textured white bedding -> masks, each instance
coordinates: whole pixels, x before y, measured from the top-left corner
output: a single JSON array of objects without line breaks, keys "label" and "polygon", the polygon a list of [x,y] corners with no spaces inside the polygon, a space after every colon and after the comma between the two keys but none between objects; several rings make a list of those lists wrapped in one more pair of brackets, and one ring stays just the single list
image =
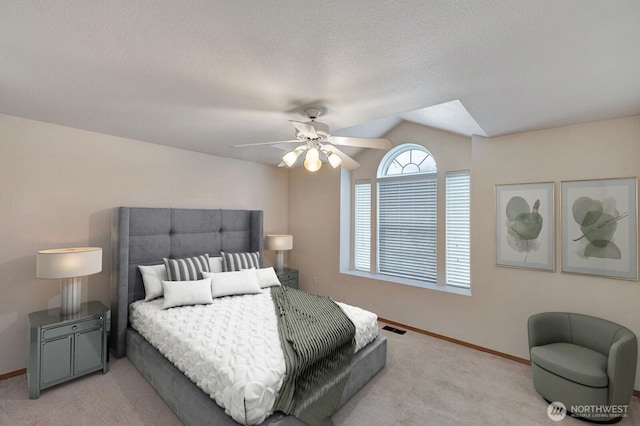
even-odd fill
[{"label": "textured white bedding", "polygon": [[[273,404],[282,385],[285,372],[285,363],[278,335],[277,320],[269,289],[265,289],[259,294],[217,298],[213,304],[190,306],[161,310],[163,298],[147,302],[138,301],[131,304],[129,319],[132,326],[170,361],[224,409],[226,413],[239,423],[251,425],[260,423],[273,412]],[[342,303],[337,303],[356,326],[356,352],[371,341],[378,335],[377,317],[374,313]]]}]

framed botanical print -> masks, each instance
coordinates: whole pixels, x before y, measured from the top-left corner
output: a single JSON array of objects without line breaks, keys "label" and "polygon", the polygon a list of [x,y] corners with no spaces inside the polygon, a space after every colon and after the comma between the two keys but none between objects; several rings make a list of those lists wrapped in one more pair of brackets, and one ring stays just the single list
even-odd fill
[{"label": "framed botanical print", "polygon": [[554,182],[544,182],[542,183],[504,184],[495,186],[496,265],[508,267],[525,268],[555,271],[554,238]]},{"label": "framed botanical print", "polygon": [[561,181],[562,262],[562,272],[592,275],[612,278],[638,280],[637,177],[627,178],[572,181]]}]

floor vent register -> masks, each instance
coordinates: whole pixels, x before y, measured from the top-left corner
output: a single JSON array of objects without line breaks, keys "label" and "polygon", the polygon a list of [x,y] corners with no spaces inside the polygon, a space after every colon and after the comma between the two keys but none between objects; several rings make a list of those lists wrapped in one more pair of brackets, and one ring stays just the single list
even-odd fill
[{"label": "floor vent register", "polygon": [[384,326],[383,329],[389,331],[393,332],[397,334],[404,335],[406,332],[406,330],[404,330],[390,326],[386,325],[388,326]]}]

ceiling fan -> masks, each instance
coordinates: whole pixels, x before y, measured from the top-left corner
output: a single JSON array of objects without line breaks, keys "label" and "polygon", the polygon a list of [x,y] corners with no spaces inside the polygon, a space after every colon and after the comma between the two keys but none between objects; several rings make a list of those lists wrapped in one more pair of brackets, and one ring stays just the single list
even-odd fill
[{"label": "ceiling fan", "polygon": [[[305,112],[310,121],[305,122],[290,120],[295,130],[295,139],[291,140],[238,145],[232,147],[248,147],[264,145],[271,145],[288,150],[278,167],[293,167],[301,155],[305,153],[303,164],[308,171],[314,172],[320,169],[324,158],[334,169],[342,165],[351,170],[360,167],[358,163],[349,156],[336,147],[336,145],[365,148],[388,149],[393,146],[388,139],[380,138],[364,138],[331,136],[329,125],[315,120],[320,114],[320,108],[307,108]],[[300,144],[291,150],[291,144]]]}]

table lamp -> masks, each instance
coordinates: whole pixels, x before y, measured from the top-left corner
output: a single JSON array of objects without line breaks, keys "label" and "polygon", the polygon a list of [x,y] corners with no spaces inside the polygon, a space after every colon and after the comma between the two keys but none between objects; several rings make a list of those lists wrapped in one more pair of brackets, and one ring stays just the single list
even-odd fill
[{"label": "table lamp", "polygon": [[282,271],[284,268],[284,251],[291,250],[293,247],[293,239],[292,235],[266,235],[266,248],[269,250],[276,250],[275,267],[276,271]]},{"label": "table lamp", "polygon": [[81,277],[101,272],[102,268],[102,248],[96,247],[78,247],[74,248],[63,248],[44,250],[39,251],[37,255],[37,278],[54,279],[62,279],[61,286],[61,311],[62,315],[68,315],[76,313],[80,310],[81,282]]}]

